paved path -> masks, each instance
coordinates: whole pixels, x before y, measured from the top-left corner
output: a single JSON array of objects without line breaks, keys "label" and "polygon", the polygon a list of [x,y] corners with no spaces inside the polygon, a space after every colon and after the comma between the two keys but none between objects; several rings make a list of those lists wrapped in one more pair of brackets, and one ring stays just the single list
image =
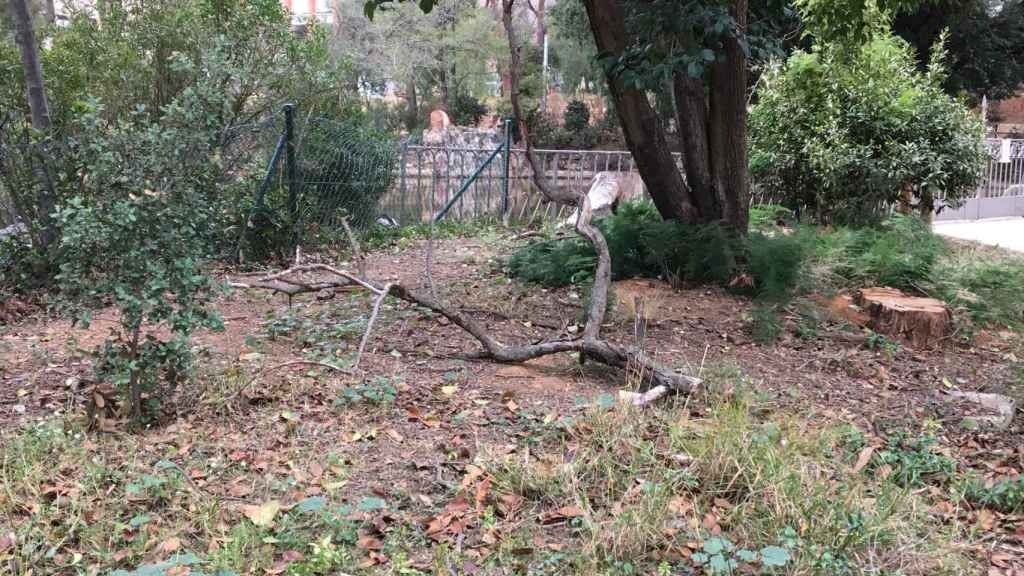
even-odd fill
[{"label": "paved path", "polygon": [[959,221],[937,222],[933,225],[936,233],[942,235],[960,239],[976,241],[983,244],[995,246],[1017,251],[1024,252],[1024,218],[1018,217],[998,218],[969,221]]}]

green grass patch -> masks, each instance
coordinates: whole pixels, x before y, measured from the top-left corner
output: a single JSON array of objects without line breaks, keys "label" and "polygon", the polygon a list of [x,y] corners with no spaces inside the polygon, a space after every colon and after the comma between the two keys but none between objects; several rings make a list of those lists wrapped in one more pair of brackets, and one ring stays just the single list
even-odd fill
[{"label": "green grass patch", "polygon": [[891,475],[884,478],[869,472],[854,472],[846,456],[846,434],[842,428],[817,427],[802,419],[766,415],[741,397],[735,396],[712,406],[704,417],[692,419],[682,407],[640,411],[625,407],[595,409],[573,423],[562,443],[525,459],[521,454],[505,460],[495,475],[496,489],[523,497],[541,511],[572,505],[582,512],[568,524],[578,554],[569,573],[621,573],[622,563],[630,562],[637,573],[689,573],[720,574],[745,573],[840,574],[963,574],[970,564],[960,553],[953,530],[928,514],[926,502]]}]

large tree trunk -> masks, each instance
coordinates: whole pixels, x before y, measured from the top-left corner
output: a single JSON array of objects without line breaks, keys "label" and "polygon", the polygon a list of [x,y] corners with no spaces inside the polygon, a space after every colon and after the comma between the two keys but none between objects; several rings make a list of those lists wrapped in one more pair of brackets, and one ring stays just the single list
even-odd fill
[{"label": "large tree trunk", "polygon": [[[736,37],[727,39],[709,75],[710,90],[706,95],[704,80],[679,72],[673,75],[673,89],[679,135],[683,150],[685,180],[679,171],[669,151],[664,130],[648,100],[646,92],[625,86],[617,77],[608,76],[609,91],[616,107],[627,143],[650,194],[662,216],[692,223],[724,222],[739,234],[745,234],[748,220],[749,189],[746,150],[746,58],[740,43],[746,28],[747,0],[736,0],[731,9],[737,25]],[[598,51],[613,56],[622,55],[627,43],[624,21],[616,0],[583,0]]]},{"label": "large tree trunk", "polygon": [[[627,144],[636,162],[641,176],[660,214],[665,218],[691,223],[703,221],[703,216],[691,200],[690,191],[671,154],[663,128],[644,92],[627,86],[617,77],[608,76],[608,87],[616,108]],[[626,35],[622,16],[615,0],[584,0],[592,32],[599,52],[614,55],[621,55],[626,46]]]},{"label": "large tree trunk", "polygon": [[712,67],[710,78],[710,156],[714,182],[721,202],[723,219],[740,235],[746,234],[748,224],[749,192],[746,133],[747,116],[746,97],[747,59],[739,42],[746,30],[747,0],[735,0],[731,13],[737,24],[736,36],[724,40],[724,54],[719,55]]}]

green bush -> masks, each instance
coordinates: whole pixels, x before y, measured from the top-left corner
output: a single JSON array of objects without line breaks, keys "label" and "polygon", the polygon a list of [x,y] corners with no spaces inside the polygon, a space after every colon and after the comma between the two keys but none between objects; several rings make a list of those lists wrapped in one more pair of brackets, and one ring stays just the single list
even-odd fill
[{"label": "green bush", "polygon": [[394,168],[397,162],[397,148],[389,134],[371,130],[359,123],[318,120],[308,123],[302,136],[302,147],[299,153],[299,168],[303,185],[301,210],[306,213],[302,221],[316,223],[327,230],[336,229],[344,216],[354,228],[364,229],[370,227],[378,216],[379,200],[390,188],[396,177]]},{"label": "green bush", "polygon": [[487,106],[479,100],[471,95],[463,93],[459,93],[455,98],[450,110],[452,122],[458,126],[474,126],[478,125],[480,121],[488,112]]},{"label": "green bush", "polygon": [[[216,148],[216,128],[208,123],[209,104],[219,102],[219,79],[214,77],[167,105],[159,121],[153,121],[141,110],[112,125],[103,120],[103,107],[86,104],[74,127],[79,140],[74,155],[86,175],[77,194],[64,201],[56,215],[62,234],[53,257],[59,270],[56,278],[64,310],[74,315],[77,322],[87,326],[94,308],[112,306],[118,310],[118,323],[107,340],[94,351],[94,367],[98,380],[115,384],[124,392],[124,412],[138,424],[157,416],[160,400],[188,375],[190,364],[189,336],[196,328],[220,328],[220,318],[207,306],[219,289],[202,267],[214,248],[224,213],[216,197],[217,167],[212,161]],[[154,328],[166,327],[172,338],[160,339]]]},{"label": "green bush", "polygon": [[[753,294],[777,298],[783,284],[792,285],[800,264],[803,240],[794,240],[784,237],[770,237],[755,233],[745,240],[739,240],[717,225],[690,226],[662,219],[652,204],[646,201],[621,204],[616,214],[597,221],[597,226],[605,235],[612,261],[612,275],[614,279],[637,277],[661,277],[676,283],[727,284],[744,270],[752,272],[755,287],[749,290]],[[582,238],[575,238],[535,242],[516,252],[508,262],[510,274],[525,280],[551,286],[591,281],[595,265],[595,255],[589,243]]]},{"label": "green bush", "polygon": [[796,52],[785,64],[768,69],[760,81],[757,101],[749,116],[751,174],[762,186],[785,195],[788,204],[805,206],[825,222],[858,224],[878,222],[885,217],[884,206],[898,203],[906,190],[917,199],[922,214],[930,213],[935,199],[941,196],[954,207],[973,192],[986,158],[982,123],[967,105],[946,95],[941,88],[945,72],[941,45],[936,48],[927,72],[917,70],[912,49],[899,38],[877,35],[851,54],[844,49],[816,47],[810,52]]},{"label": "green bush", "polygon": [[591,114],[589,108],[585,102],[574,99],[569,102],[563,114],[563,127],[571,133],[579,132],[589,127]]}]

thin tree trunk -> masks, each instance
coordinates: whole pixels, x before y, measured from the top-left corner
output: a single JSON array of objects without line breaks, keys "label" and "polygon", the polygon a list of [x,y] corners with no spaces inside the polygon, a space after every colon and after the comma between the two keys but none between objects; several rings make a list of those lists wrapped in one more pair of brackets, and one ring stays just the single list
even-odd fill
[{"label": "thin tree trunk", "polygon": [[415,71],[410,71],[407,83],[407,96],[408,108],[406,122],[407,129],[411,131],[415,128],[418,120],[419,109],[418,98],[415,76]]},{"label": "thin tree trunk", "polygon": [[20,50],[24,72],[28,101],[30,108],[33,128],[41,131],[48,130],[51,126],[50,112],[46,96],[41,66],[30,13],[27,4],[27,0],[11,0],[11,4],[16,28],[16,42]]},{"label": "thin tree trunk", "polygon": [[544,44],[544,40],[546,36],[546,22],[545,18],[546,0],[537,0],[537,6],[534,11],[536,20],[535,35],[535,42],[539,48],[543,49]]},{"label": "thin tree trunk", "polygon": [[723,220],[740,235],[746,235],[748,225],[749,187],[746,140],[746,89],[747,67],[746,56],[739,40],[746,32],[747,0],[736,0],[731,11],[737,25],[736,36],[724,41],[724,53],[720,55],[712,66],[710,96],[710,155],[713,179],[721,203]]},{"label": "thin tree trunk", "polygon": [[[627,144],[636,162],[640,174],[660,214],[667,219],[676,219],[689,223],[702,221],[701,214],[691,200],[690,191],[671,154],[662,125],[643,91],[625,86],[617,77],[608,76],[608,87],[616,108]],[[616,56],[621,55],[626,46],[626,35],[623,19],[616,0],[584,0],[593,36],[599,52]]]},{"label": "thin tree trunk", "polygon": [[525,115],[522,109],[519,98],[519,76],[520,62],[519,47],[513,24],[512,15],[515,0],[503,0],[502,18],[510,50],[509,71],[509,98],[520,132],[520,137],[525,145],[525,155],[534,177],[534,183],[545,200],[570,205],[576,204],[580,199],[570,190],[560,189],[550,187],[544,178],[542,167],[536,158]]},{"label": "thin tree trunk", "polygon": [[[26,0],[10,0],[16,27],[16,41],[21,54],[29,106],[31,114],[32,127],[41,132],[48,132],[52,125],[40,60],[32,23]],[[39,232],[34,234],[39,247],[45,250],[56,240],[57,234],[55,223],[52,218],[56,205],[56,196],[52,178],[50,177],[49,156],[45,140],[40,143],[38,151],[40,156],[41,164],[38,175],[40,182],[39,195],[35,202],[35,214],[30,227]]]}]

